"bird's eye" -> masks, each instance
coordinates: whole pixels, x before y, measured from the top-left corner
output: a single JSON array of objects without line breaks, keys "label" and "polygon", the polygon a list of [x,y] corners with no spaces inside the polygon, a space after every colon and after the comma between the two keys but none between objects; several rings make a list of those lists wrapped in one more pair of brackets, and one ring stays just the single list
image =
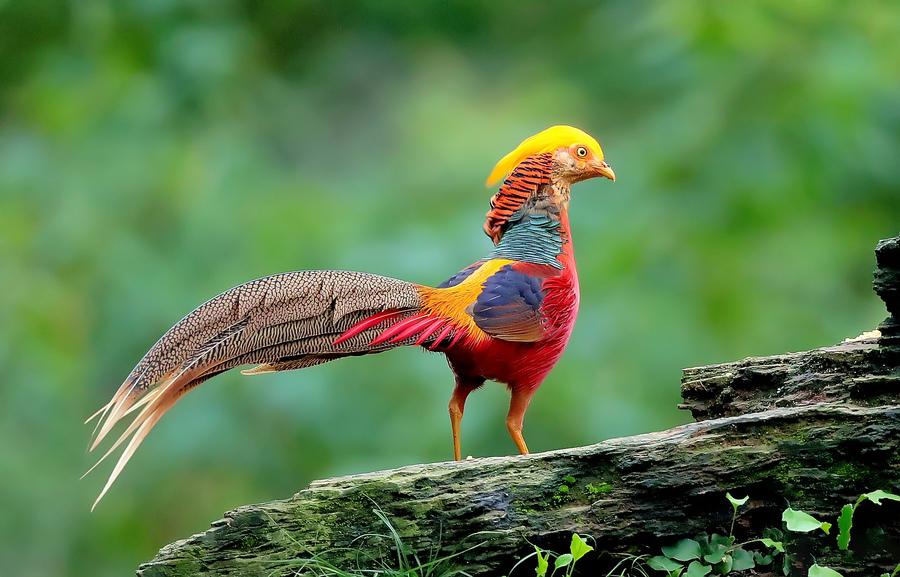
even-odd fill
[{"label": "bird's eye", "polygon": [[576,154],[577,156],[582,158],[587,156],[587,150],[584,146],[580,146],[576,148]]}]

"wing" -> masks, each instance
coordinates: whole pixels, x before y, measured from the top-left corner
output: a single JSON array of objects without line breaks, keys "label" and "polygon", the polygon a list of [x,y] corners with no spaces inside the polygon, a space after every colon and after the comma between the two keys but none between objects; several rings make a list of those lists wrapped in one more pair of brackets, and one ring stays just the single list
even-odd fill
[{"label": "wing", "polygon": [[467,279],[475,272],[476,272],[483,263],[481,261],[466,268],[452,276],[437,286],[438,289],[450,288],[458,285],[462,283]]},{"label": "wing", "polygon": [[474,302],[467,309],[475,324],[484,332],[496,338],[514,342],[537,342],[543,337],[546,320],[541,308],[544,300],[543,278],[515,270],[512,265],[506,265],[485,280],[482,290]]}]

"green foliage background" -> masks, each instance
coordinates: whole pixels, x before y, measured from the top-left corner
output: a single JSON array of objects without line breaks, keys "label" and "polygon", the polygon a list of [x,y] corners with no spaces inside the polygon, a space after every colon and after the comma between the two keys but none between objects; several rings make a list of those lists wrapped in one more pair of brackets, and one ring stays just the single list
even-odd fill
[{"label": "green foliage background", "polygon": [[[496,160],[524,138],[556,122],[579,125],[599,139],[620,182],[592,181],[576,186],[571,213],[582,284],[582,308],[570,347],[531,404],[525,430],[531,449],[541,451],[667,428],[690,418],[676,410],[680,368],[825,345],[874,327],[886,312],[870,290],[873,244],[900,229],[900,7],[893,1],[462,1],[246,2],[232,0],[0,0],[0,495],[0,568],[15,576],[127,574],[167,542],[203,529],[229,507],[287,496],[315,478],[449,459],[451,450],[446,406],[452,379],[441,357],[410,349],[290,373],[249,378],[227,373],[189,395],[159,424],[95,514],[87,511],[111,466],[78,481],[95,457],[84,452],[90,429],[81,422],[103,404],[149,346],[172,324],[207,298],[254,277],[295,269],[339,268],[369,271],[436,284],[489,250],[481,225],[491,191],[481,185]],[[491,384],[471,398],[463,429],[463,451],[476,456],[513,454],[504,425],[507,394]]]}]

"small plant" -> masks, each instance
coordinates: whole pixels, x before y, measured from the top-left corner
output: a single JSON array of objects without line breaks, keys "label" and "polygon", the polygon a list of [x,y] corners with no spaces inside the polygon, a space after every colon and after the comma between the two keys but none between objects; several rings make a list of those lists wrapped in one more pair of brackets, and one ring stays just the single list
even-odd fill
[{"label": "small plant", "polygon": [[[647,570],[664,572],[667,577],[704,577],[708,575],[726,575],[772,564],[780,555],[784,575],[788,575],[792,559],[785,551],[782,530],[774,528],[764,529],[762,538],[736,543],[733,532],[739,508],[747,503],[749,497],[738,499],[726,492],[726,497],[734,510],[728,536],[701,534],[692,539],[682,539],[673,545],[661,548],[662,556],[627,555],[605,577],[633,575],[649,577]],[[271,562],[276,568],[272,574],[283,572],[285,565],[294,569],[296,574],[341,577],[361,577],[365,575],[382,575],[388,577],[446,577],[469,574],[453,565],[456,558],[471,550],[486,545],[485,541],[440,558],[433,550],[426,561],[410,553],[386,515],[375,505],[373,512],[388,530],[388,535],[378,535],[390,539],[396,554],[396,567],[383,564],[377,570],[361,569],[347,571],[333,565],[318,556]],[[594,549],[582,535],[573,534],[568,553],[556,554],[535,546],[535,551],[518,561],[510,573],[533,556],[537,559],[536,577],[572,577],[577,562]],[[839,550],[847,550],[850,543],[850,532],[856,510],[866,500],[880,506],[883,500],[900,501],[900,496],[878,490],[861,495],[855,502],[844,506],[837,521],[839,531],[836,538]],[[807,533],[820,530],[828,536],[833,525],[789,507],[782,513],[782,522],[786,531]],[[840,573],[828,567],[815,564],[808,571],[807,577],[843,577]],[[567,475],[557,493],[561,503],[569,496],[576,479]],[[900,564],[890,573],[884,573],[879,577],[900,577]],[[755,544],[765,548],[764,552],[745,548]],[[603,483],[599,492],[607,492],[610,485]],[[588,484],[588,493],[595,492]]]},{"label": "small plant", "polygon": [[563,570],[562,576],[567,577],[571,577],[574,571],[576,562],[593,549],[584,538],[577,534],[573,534],[568,553],[557,555],[552,552],[534,546],[535,552],[519,560],[509,573],[511,573],[521,564],[533,556],[537,557],[536,577],[547,577],[547,573],[550,568],[550,561],[553,560],[553,568],[548,577],[553,577],[558,571]]},{"label": "small plant", "polygon": [[573,476],[569,475],[569,476],[564,477],[562,485],[557,489],[557,493],[553,495],[552,499],[551,499],[554,506],[560,506],[571,499],[571,489],[574,485],[576,480]]},{"label": "small plant", "polygon": [[[900,501],[900,496],[884,492],[885,491],[877,490],[872,492],[861,495],[854,504],[845,504],[838,520],[839,534],[837,538],[838,547],[842,550],[848,550],[850,541],[850,532],[853,516],[858,506],[865,501],[869,500],[877,505],[881,505],[881,499]],[[899,565],[889,577],[894,577],[900,569]]]},{"label": "small plant", "polygon": [[[848,550],[850,541],[850,532],[853,522],[853,517],[859,505],[868,500],[879,506],[884,499],[900,501],[900,496],[888,493],[881,490],[876,490],[860,496],[855,503],[847,504],[842,507],[838,522],[839,532],[836,539],[838,548],[842,550]],[[782,515],[788,530],[799,532],[810,532],[820,528],[828,535],[832,524],[820,522],[808,514],[788,508]],[[830,568],[815,564],[809,570],[808,577],[843,577],[840,573]],[[880,577],[895,577],[900,571],[900,565],[891,574],[885,573]]]},{"label": "small plant", "polygon": [[[747,502],[750,496],[738,499],[727,493],[726,497],[733,507],[733,516],[728,536],[700,534],[694,539],[683,539],[674,545],[662,548],[663,555],[648,558],[647,565],[652,569],[666,572],[667,577],[703,577],[711,573],[726,575],[733,571],[743,571],[761,565],[767,565],[772,562],[776,553],[784,551],[782,542],[769,536],[737,544],[733,535],[733,529],[739,507]],[[756,543],[775,550],[768,554],[748,551],[743,547]]]},{"label": "small plant", "polygon": [[[733,516],[728,536],[702,534],[692,539],[683,539],[671,546],[661,548],[663,554],[648,558],[645,563],[648,568],[666,573],[666,577],[702,577],[712,574],[723,575],[772,564],[777,557],[782,556],[782,574],[788,575],[793,558],[785,552],[782,530],[772,528],[764,530],[762,538],[736,544],[733,532],[738,508],[746,503],[749,497],[737,499],[726,493],[726,497],[733,507]],[[900,501],[900,496],[878,490],[861,495],[856,502],[843,506],[838,522],[839,533],[836,538],[839,549],[846,551],[849,547],[853,516],[859,506],[867,500],[880,506],[882,500]],[[782,513],[782,521],[786,531],[807,533],[820,530],[830,536],[831,523],[821,521],[806,513],[789,507]],[[840,573],[828,567],[815,564],[808,570],[808,577],[843,577]],[[769,549],[765,552],[745,550],[751,544],[759,544]],[[634,564],[643,563],[644,557],[629,556],[634,570]],[[891,574],[885,573],[879,577],[897,577],[900,573],[900,564]],[[621,563],[606,576],[611,576],[619,567]]]},{"label": "small plant", "polygon": [[585,488],[590,496],[597,497],[605,493],[612,491],[612,486],[608,483],[604,482],[600,482],[595,484],[591,483],[587,484]]}]

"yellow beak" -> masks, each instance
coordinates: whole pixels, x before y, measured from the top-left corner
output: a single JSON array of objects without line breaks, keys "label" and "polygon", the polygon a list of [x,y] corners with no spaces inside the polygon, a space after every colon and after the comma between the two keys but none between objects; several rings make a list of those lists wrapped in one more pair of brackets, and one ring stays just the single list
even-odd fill
[{"label": "yellow beak", "polygon": [[615,182],[616,178],[615,174],[612,168],[604,161],[600,161],[596,166],[595,171],[597,174],[597,176],[603,176]]}]

